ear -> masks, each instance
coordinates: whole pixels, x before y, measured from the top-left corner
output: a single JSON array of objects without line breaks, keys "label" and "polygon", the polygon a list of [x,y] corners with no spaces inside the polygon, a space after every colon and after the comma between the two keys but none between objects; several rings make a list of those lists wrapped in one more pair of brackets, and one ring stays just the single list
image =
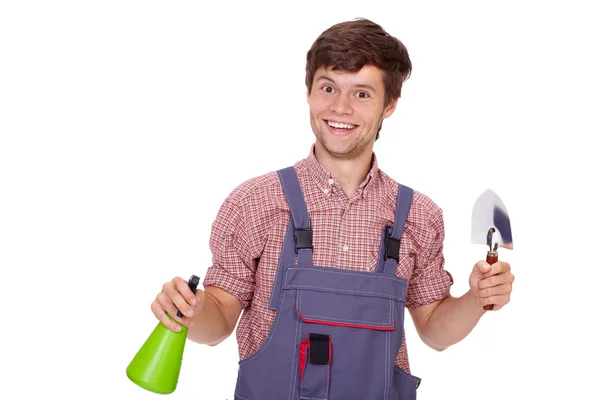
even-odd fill
[{"label": "ear", "polygon": [[386,107],[384,111],[383,116],[384,119],[389,117],[392,115],[396,108],[398,99],[391,99],[389,103]]}]

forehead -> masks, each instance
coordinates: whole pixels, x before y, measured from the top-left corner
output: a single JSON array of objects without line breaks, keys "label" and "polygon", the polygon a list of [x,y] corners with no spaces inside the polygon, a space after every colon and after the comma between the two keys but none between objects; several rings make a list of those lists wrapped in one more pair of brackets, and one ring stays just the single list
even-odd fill
[{"label": "forehead", "polygon": [[375,66],[367,65],[357,72],[351,72],[339,70],[335,70],[331,67],[320,67],[315,73],[313,84],[325,82],[331,82],[341,87],[364,86],[368,85],[378,91],[384,89],[384,71]]}]

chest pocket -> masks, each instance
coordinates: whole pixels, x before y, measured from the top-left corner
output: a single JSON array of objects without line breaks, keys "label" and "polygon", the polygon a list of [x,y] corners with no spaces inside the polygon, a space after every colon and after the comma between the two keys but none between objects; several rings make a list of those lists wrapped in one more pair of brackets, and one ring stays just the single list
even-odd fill
[{"label": "chest pocket", "polygon": [[363,328],[379,330],[395,330],[395,314],[396,302],[389,298],[378,297],[375,293],[357,293],[353,294],[336,293],[306,290],[298,290],[297,295],[296,309],[299,317],[303,322],[355,328]]},{"label": "chest pocket", "polygon": [[[385,367],[393,364],[402,341],[406,280],[394,276],[377,273],[314,266],[299,267],[288,266],[283,286],[283,290],[295,298],[295,309],[298,320],[297,325],[299,360],[298,370],[300,399],[325,399],[329,398],[356,399],[385,398],[392,384]],[[319,362],[314,361],[313,347],[317,344]],[[322,343],[314,338],[323,339]]]}]

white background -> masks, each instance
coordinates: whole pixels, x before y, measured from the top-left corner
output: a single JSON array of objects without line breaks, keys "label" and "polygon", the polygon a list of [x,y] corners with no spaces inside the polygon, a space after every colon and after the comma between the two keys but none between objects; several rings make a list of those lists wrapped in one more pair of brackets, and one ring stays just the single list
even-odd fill
[{"label": "white background", "polygon": [[[423,379],[418,399],[591,398],[597,396],[597,302],[598,258],[598,156],[600,68],[597,52],[600,30],[592,1],[477,1],[381,2],[377,1],[225,2],[119,1],[4,1],[0,9],[0,295],[5,312],[0,321],[0,398],[144,399],[160,398],[133,385],[124,374],[127,364],[157,323],[149,307],[164,282],[176,276],[204,275],[211,259],[208,242],[211,224],[223,199],[241,181],[288,165],[307,155],[312,139],[305,96],[304,73],[306,52],[318,34],[336,22],[367,16],[404,41],[415,68],[395,114],[386,123],[375,149],[382,168],[396,179],[427,194],[444,209],[446,221],[446,266],[455,278],[452,294],[463,295],[473,263],[485,256],[485,247],[470,243],[470,211],[476,196],[489,187],[501,195],[511,216],[515,250],[500,250],[500,257],[511,263],[516,279],[511,303],[498,313],[488,313],[467,339],[440,354],[420,343],[410,320],[406,323],[412,372]],[[215,349],[187,343],[178,389],[170,398],[231,400],[237,372],[237,347],[233,336]]]}]

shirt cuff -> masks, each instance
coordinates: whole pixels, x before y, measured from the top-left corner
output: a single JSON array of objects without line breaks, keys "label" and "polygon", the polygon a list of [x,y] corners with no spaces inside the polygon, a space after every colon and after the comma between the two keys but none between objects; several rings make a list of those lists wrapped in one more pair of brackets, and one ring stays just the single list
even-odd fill
[{"label": "shirt cuff", "polygon": [[246,281],[232,275],[222,268],[217,266],[210,266],[208,269],[203,282],[204,287],[212,286],[217,287],[237,298],[240,302],[243,309],[247,308],[249,306],[252,299],[255,285],[253,281]]},{"label": "shirt cuff", "polygon": [[442,270],[438,276],[421,276],[417,280],[409,282],[407,293],[406,307],[412,309],[421,307],[442,299],[449,296],[451,286],[454,282],[452,275],[447,270]]}]

